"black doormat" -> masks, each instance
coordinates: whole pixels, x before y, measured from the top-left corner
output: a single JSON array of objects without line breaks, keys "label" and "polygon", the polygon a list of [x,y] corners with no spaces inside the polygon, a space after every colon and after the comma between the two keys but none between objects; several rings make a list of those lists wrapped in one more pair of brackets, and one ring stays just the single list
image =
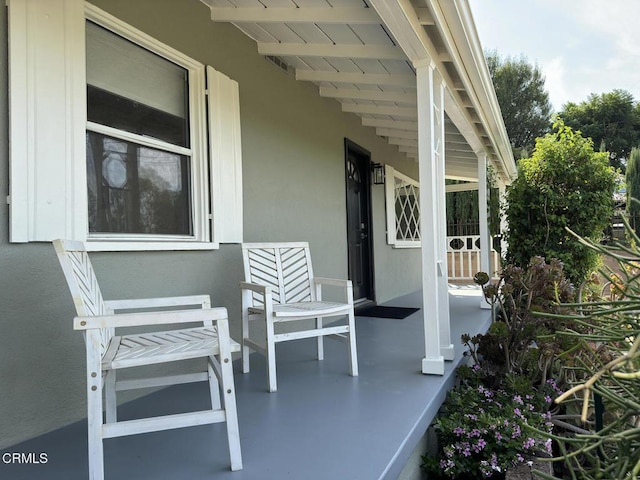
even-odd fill
[{"label": "black doormat", "polygon": [[384,318],[391,319],[403,319],[420,309],[416,308],[402,307],[380,306],[376,305],[356,311],[355,316]]}]

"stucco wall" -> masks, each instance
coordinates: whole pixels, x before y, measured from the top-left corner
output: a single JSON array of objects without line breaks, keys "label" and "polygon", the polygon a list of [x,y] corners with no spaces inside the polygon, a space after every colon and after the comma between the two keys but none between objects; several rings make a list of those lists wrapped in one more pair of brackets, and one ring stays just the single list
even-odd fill
[{"label": "stucco wall", "polygon": [[[296,81],[258,55],[255,43],[232,26],[211,23],[208,8],[197,0],[94,0],[95,4],[161,41],[239,81],[240,89],[243,161],[244,228],[246,241],[309,240],[317,275],[347,277],[346,217],[344,167],[344,140],[345,136],[371,152],[373,162],[390,163],[407,175],[417,176],[417,166],[367,128],[363,128],[358,117],[342,113],[336,101],[319,97],[316,86]],[[8,206],[0,206],[0,449],[85,416],[83,335],[72,330],[73,307],[51,244],[8,244]],[[233,337],[239,338],[240,295],[237,286],[242,276],[239,246],[223,244],[219,250],[208,252],[95,253],[91,255],[106,298],[118,298],[210,293],[214,304],[229,308]],[[415,290],[420,287],[420,250],[392,250],[385,242],[384,187],[372,186],[376,291],[379,303]],[[0,9],[0,179],[0,199],[8,195],[7,39],[6,8]]]}]

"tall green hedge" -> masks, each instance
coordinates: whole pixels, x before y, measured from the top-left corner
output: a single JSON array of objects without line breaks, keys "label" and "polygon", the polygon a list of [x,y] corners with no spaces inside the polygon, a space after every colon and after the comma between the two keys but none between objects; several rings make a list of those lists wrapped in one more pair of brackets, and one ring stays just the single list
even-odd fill
[{"label": "tall green hedge", "polygon": [[581,245],[571,234],[567,228],[585,238],[599,241],[605,228],[609,224],[613,210],[613,199],[615,172],[609,165],[607,152],[594,152],[593,143],[558,120],[552,133],[537,139],[535,149],[531,158],[523,159],[518,163],[519,174],[507,191],[508,246],[507,261],[525,267],[533,256],[559,259],[564,263],[566,276],[577,284],[582,282],[595,267],[598,260],[597,253]]},{"label": "tall green hedge", "polygon": [[626,180],[627,195],[626,210],[629,217],[629,223],[631,227],[636,233],[640,233],[640,204],[636,201],[632,201],[632,199],[640,200],[640,148],[633,148],[629,156],[626,169]]}]

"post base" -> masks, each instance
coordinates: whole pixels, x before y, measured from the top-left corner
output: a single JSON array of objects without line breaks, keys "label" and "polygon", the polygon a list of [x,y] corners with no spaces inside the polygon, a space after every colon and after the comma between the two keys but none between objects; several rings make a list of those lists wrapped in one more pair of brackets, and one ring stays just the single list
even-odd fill
[{"label": "post base", "polygon": [[422,358],[422,374],[444,375],[444,357],[440,356],[435,358]]},{"label": "post base", "polygon": [[455,349],[453,344],[451,344],[447,346],[441,346],[440,349],[440,353],[444,359],[444,360],[449,361],[451,361],[455,359]]}]

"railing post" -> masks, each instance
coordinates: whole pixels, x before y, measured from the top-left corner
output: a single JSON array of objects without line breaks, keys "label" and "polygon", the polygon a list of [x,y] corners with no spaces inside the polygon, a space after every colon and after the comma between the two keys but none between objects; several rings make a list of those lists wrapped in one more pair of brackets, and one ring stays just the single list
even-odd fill
[{"label": "railing post", "polygon": [[[487,177],[487,155],[483,152],[478,154],[478,203],[479,219],[480,241],[480,270],[486,272],[491,279],[493,275],[491,268],[490,254],[491,250],[491,239],[489,234],[488,221],[488,200]],[[492,308],[483,296],[481,302],[481,308]]]}]

